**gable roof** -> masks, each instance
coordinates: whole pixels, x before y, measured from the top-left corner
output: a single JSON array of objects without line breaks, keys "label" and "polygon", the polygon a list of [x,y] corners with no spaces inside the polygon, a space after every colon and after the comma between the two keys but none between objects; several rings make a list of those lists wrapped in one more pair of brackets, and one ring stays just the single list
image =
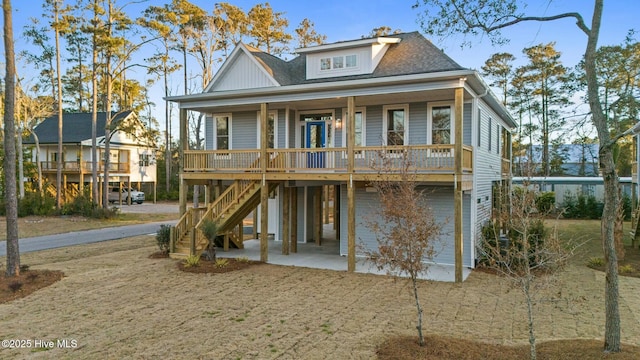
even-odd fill
[{"label": "gable roof", "polygon": [[[306,51],[289,61],[287,61],[240,42],[207,87],[204,92],[211,91],[216,81],[218,81],[242,52],[253,57],[255,63],[259,65],[265,73],[269,74],[277,84],[281,86],[311,83],[327,82],[384,77],[459,70],[466,70],[425,38],[418,32],[395,34],[390,38],[398,38],[399,42],[389,44],[389,48],[372,74],[365,74],[315,79],[306,79]],[[361,39],[343,42],[343,43],[360,42],[367,39]]]},{"label": "gable roof", "polygon": [[[63,133],[62,135],[63,143],[77,143],[92,138],[92,113],[63,113]],[[52,144],[58,142],[58,116],[54,115],[45,119],[35,127],[34,132],[37,134],[40,144]],[[100,137],[104,136],[104,131],[106,123],[106,112],[97,112],[97,136]],[[127,111],[123,112],[112,112],[112,125],[129,117],[134,111]],[[33,144],[36,142],[31,134],[24,142],[26,144]]]}]

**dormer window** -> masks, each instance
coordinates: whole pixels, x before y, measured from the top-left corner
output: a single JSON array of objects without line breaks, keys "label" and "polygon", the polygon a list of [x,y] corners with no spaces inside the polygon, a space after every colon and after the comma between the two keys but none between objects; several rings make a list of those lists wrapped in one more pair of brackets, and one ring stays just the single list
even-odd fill
[{"label": "dormer window", "polygon": [[320,59],[320,68],[322,71],[331,70],[337,70],[347,68],[355,68],[357,65],[357,55],[351,54],[352,55],[341,56],[325,57]]}]

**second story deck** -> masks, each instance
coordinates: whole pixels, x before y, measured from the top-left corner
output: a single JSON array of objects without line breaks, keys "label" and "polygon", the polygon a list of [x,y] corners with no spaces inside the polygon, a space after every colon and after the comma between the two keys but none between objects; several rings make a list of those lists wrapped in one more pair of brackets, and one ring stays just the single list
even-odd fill
[{"label": "second story deck", "polygon": [[[314,149],[295,148],[291,149],[267,149],[268,161],[264,170],[260,161],[261,149],[231,150],[184,150],[184,168],[183,175],[185,179],[251,179],[282,180],[324,180],[345,181],[349,179],[357,181],[370,181],[380,172],[398,174],[402,171],[405,155],[409,164],[408,172],[415,173],[417,181],[435,182],[452,184],[455,177],[455,166],[454,145],[421,145],[413,146],[359,147],[354,148],[354,171],[349,173],[347,149],[342,147]],[[462,157],[462,175],[466,182],[471,180],[473,172],[473,147],[464,145]]]}]

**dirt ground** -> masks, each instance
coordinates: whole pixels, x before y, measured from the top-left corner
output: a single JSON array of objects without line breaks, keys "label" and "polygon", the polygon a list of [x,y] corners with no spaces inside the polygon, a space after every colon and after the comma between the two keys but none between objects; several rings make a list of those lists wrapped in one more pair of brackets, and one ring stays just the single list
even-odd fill
[{"label": "dirt ground", "polygon": [[[24,254],[21,261],[35,269],[61,270],[67,275],[64,279],[23,299],[0,305],[0,339],[32,340],[29,348],[17,349],[0,348],[0,358],[63,358],[86,359],[100,358],[265,359],[369,359],[375,357],[376,346],[392,335],[414,335],[415,309],[411,295],[404,282],[383,276],[269,265],[262,265],[224,274],[193,274],[178,271],[175,260],[148,258],[156,250],[152,235],[134,238]],[[425,310],[424,326],[427,332],[504,344],[526,343],[528,335],[520,293],[507,287],[490,274],[475,272],[462,284],[424,282],[421,287],[421,297]],[[537,336],[539,340],[572,338],[601,339],[604,325],[604,274],[583,266],[572,266],[562,274],[556,287],[546,293],[537,308]],[[640,278],[620,278],[622,342],[640,346],[640,300],[637,295],[640,290]]]}]

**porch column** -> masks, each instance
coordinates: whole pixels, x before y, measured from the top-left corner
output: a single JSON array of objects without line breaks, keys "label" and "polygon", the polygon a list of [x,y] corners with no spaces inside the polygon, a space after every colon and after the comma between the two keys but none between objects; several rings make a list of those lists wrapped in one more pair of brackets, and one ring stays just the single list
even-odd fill
[{"label": "porch column", "polygon": [[269,185],[266,179],[267,164],[268,160],[267,145],[268,140],[267,135],[268,103],[261,103],[260,121],[261,151],[260,160],[262,176],[261,196],[261,200],[260,204],[261,208],[261,217],[260,221],[261,225],[260,242],[260,260],[264,262],[268,262],[268,205]]},{"label": "porch column", "polygon": [[298,218],[298,203],[297,201],[298,189],[299,188],[295,187],[291,189],[291,200],[290,198],[291,206],[290,212],[291,216],[290,251],[293,253],[297,253],[297,244],[298,222],[297,224]]},{"label": "porch column", "polygon": [[323,224],[323,201],[322,197],[323,193],[323,186],[319,186],[315,188],[314,201],[314,239],[317,246],[321,245],[322,230]]},{"label": "porch column", "polygon": [[347,171],[349,174],[349,179],[347,185],[348,211],[347,215],[348,219],[347,233],[348,251],[348,271],[354,272],[356,268],[355,245],[355,238],[356,234],[355,227],[355,189],[352,177],[354,172],[355,162],[354,150],[355,140],[355,97],[349,96],[347,102],[347,124],[346,128],[347,134]]},{"label": "porch column", "polygon": [[463,233],[462,200],[462,182],[463,146],[463,87],[455,88],[454,113],[455,128],[454,155],[455,186],[454,191],[454,229],[455,273],[455,282],[463,282]]},{"label": "porch column", "polygon": [[185,159],[184,160],[185,152],[183,151],[188,150],[188,134],[187,109],[180,109],[179,123],[179,175],[180,179],[179,198],[179,215],[182,216],[186,211],[187,195],[186,182],[183,178],[184,167]]},{"label": "porch column", "polygon": [[289,247],[290,225],[290,199],[291,187],[283,187],[283,226],[282,249],[282,255],[289,255]]}]

